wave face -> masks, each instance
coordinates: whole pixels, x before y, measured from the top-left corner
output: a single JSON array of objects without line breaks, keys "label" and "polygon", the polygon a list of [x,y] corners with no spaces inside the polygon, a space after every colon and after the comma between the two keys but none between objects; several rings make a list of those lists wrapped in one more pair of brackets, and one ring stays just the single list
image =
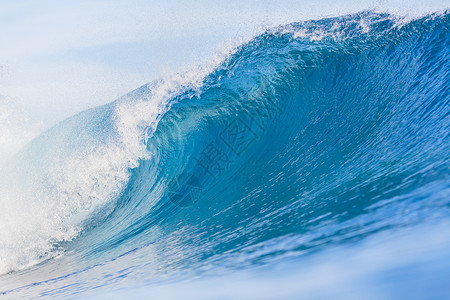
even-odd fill
[{"label": "wave face", "polygon": [[0,277],[5,294],[13,296],[67,296],[94,289],[139,280],[154,282],[275,264],[288,258],[302,257],[339,246],[360,243],[370,236],[450,218],[450,130],[450,13],[444,12],[409,21],[371,12],[286,25],[265,32],[240,46],[210,69],[203,69],[143,86],[109,105],[93,109],[70,118],[40,136],[4,167],[9,177],[2,180],[2,204],[9,208],[0,213],[2,232],[0,236],[0,272],[10,274]]}]

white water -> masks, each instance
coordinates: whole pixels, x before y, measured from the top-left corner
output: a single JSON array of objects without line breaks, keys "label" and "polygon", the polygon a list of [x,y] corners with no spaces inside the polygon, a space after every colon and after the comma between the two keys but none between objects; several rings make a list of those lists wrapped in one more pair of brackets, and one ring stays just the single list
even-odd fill
[{"label": "white water", "polygon": [[[10,155],[5,161],[0,179],[0,205],[5,208],[0,213],[0,274],[24,268],[60,254],[63,250],[54,245],[60,242],[73,240],[92,219],[98,219],[107,216],[129,179],[131,169],[137,167],[140,159],[148,158],[151,154],[146,150],[145,133],[154,132],[158,123],[158,116],[165,113],[170,106],[169,100],[183,89],[199,90],[202,85],[202,79],[215,68],[235,49],[235,44],[226,47],[202,67],[194,68],[188,72],[171,76],[154,84],[149,94],[126,96],[109,105],[89,110],[66,120],[42,134],[15,156]],[[4,147],[11,154],[18,151],[24,140],[28,141],[33,135],[29,134],[15,142],[11,142],[14,135],[33,127],[22,120],[19,116],[4,110],[5,119],[8,123]]]}]

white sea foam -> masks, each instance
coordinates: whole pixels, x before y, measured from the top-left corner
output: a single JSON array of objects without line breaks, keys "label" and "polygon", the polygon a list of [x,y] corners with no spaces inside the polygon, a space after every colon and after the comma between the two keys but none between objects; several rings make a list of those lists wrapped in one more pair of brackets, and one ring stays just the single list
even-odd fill
[{"label": "white sea foam", "polygon": [[55,246],[60,242],[73,240],[82,231],[84,226],[95,217],[108,215],[130,178],[130,170],[138,165],[140,160],[151,157],[144,144],[144,133],[155,132],[160,116],[170,108],[171,100],[181,91],[188,89],[200,91],[204,77],[220,64],[239,44],[233,43],[223,47],[209,63],[192,69],[186,73],[173,75],[152,85],[150,93],[128,95],[109,105],[84,112],[57,125],[37,138],[3,168],[0,186],[0,204],[4,209],[0,210],[0,274],[23,268],[54,256],[64,250]]}]

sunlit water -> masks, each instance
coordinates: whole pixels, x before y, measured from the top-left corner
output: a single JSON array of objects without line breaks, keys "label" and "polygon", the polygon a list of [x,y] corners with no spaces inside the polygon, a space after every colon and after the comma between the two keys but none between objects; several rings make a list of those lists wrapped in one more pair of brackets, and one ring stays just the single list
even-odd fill
[{"label": "sunlit water", "polygon": [[141,297],[197,299],[244,298],[256,299],[341,298],[444,298],[450,296],[450,179],[449,166],[450,84],[450,14],[445,11],[412,20],[368,12],[334,18],[289,24],[268,30],[212,61],[210,65],[146,85],[108,105],[89,110],[60,123],[37,138],[2,168],[0,226],[0,289],[4,297],[25,298],[44,296],[108,298]]}]

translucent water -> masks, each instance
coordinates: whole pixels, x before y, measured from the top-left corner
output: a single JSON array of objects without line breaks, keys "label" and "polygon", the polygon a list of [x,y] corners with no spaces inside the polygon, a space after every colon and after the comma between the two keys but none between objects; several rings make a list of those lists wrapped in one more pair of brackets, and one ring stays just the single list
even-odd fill
[{"label": "translucent water", "polygon": [[444,298],[449,296],[450,210],[449,133],[450,117],[450,14],[444,11],[412,21],[372,12],[284,25],[264,32],[213,61],[210,66],[148,84],[108,105],[88,110],[62,122],[35,139],[2,168],[0,227],[0,291],[7,297],[115,297],[152,295],[156,298],[210,299],[215,298],[287,299],[310,298]]}]

